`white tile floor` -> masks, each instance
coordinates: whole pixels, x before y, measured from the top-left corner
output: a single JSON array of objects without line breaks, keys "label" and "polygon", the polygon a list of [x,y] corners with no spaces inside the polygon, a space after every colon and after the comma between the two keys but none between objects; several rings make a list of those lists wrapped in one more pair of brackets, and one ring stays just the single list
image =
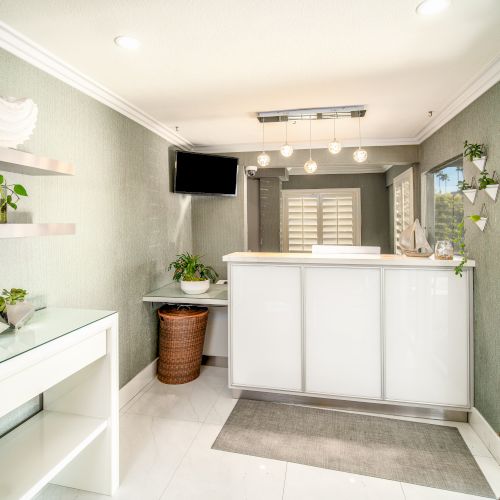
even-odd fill
[{"label": "white tile floor", "polygon": [[[482,498],[392,481],[266,459],[212,450],[211,446],[235,404],[226,386],[227,369],[203,366],[201,378],[181,386],[169,386],[153,381],[122,409],[120,423],[121,445],[121,487],[114,498],[132,500],[319,500],[472,500]],[[500,493],[500,467],[468,424],[433,421],[430,422],[456,425],[498,497]],[[110,497],[49,485],[37,496],[38,500],[103,500]]]}]

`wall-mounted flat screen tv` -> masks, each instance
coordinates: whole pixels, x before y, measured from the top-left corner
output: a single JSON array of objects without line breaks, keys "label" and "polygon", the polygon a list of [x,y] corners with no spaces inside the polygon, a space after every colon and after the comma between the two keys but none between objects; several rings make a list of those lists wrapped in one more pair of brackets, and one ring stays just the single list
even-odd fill
[{"label": "wall-mounted flat screen tv", "polygon": [[175,177],[175,192],[182,193],[209,195],[216,195],[235,196],[237,187],[238,158],[215,155],[178,151],[176,154]]}]

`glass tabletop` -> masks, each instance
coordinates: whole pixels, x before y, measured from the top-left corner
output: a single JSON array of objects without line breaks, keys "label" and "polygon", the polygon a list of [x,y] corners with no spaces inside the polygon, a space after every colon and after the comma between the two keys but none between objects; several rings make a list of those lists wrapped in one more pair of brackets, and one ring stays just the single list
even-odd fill
[{"label": "glass tabletop", "polygon": [[51,341],[113,314],[115,311],[57,308],[46,308],[35,312],[33,318],[22,328],[16,332],[14,329],[8,328],[0,332],[0,363],[10,359]]},{"label": "glass tabletop", "polygon": [[228,290],[227,285],[223,284],[219,285],[215,284],[211,284],[207,292],[202,294],[192,295],[186,294],[180,289],[180,284],[176,282],[173,282],[149,293],[144,296],[145,298],[174,299],[199,299],[218,300],[227,301],[228,297]]}]

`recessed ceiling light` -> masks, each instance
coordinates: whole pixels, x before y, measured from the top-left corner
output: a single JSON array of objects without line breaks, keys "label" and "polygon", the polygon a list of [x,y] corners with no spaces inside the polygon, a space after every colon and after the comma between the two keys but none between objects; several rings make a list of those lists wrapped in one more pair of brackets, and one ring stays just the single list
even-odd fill
[{"label": "recessed ceiling light", "polygon": [[416,8],[416,12],[421,15],[434,15],[439,13],[443,11],[449,7],[451,3],[451,0],[423,0],[418,4]]},{"label": "recessed ceiling light", "polygon": [[132,37],[128,36],[119,36],[114,39],[115,44],[120,47],[122,48],[129,49],[136,49],[140,47],[140,42],[136,39]]}]

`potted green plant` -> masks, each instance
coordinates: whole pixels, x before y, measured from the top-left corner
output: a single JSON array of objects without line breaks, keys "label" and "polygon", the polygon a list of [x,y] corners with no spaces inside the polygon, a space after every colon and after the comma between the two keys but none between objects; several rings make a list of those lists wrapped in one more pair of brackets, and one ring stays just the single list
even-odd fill
[{"label": "potted green plant", "polygon": [[475,177],[472,177],[470,184],[465,179],[457,183],[458,187],[467,199],[472,203],[474,203],[478,191],[476,182]]},{"label": "potted green plant", "polygon": [[484,169],[481,175],[478,180],[479,184],[479,190],[484,190],[491,199],[496,200],[497,195],[499,186],[499,179],[495,171],[490,177],[487,171]]},{"label": "potted green plant", "polygon": [[487,158],[486,153],[486,149],[484,145],[485,144],[468,143],[467,139],[464,144],[464,152],[463,154],[465,158],[469,159],[480,171],[484,170]]},{"label": "potted green plant", "polygon": [[201,257],[187,252],[185,252],[176,256],[176,259],[169,264],[168,270],[174,269],[173,279],[180,283],[182,291],[187,294],[200,294],[204,293],[209,289],[210,281],[216,282],[218,275],[212,267],[206,266],[200,262]]},{"label": "potted green plant", "polygon": [[28,196],[26,189],[20,184],[7,184],[6,178],[2,175],[0,175],[0,223],[7,223],[7,212],[8,206],[17,211],[17,203],[21,196]]},{"label": "potted green plant", "polygon": [[10,326],[16,329],[20,328],[33,316],[35,309],[33,305],[25,301],[28,292],[23,289],[13,288],[10,290],[3,289],[0,299],[0,315]]}]

